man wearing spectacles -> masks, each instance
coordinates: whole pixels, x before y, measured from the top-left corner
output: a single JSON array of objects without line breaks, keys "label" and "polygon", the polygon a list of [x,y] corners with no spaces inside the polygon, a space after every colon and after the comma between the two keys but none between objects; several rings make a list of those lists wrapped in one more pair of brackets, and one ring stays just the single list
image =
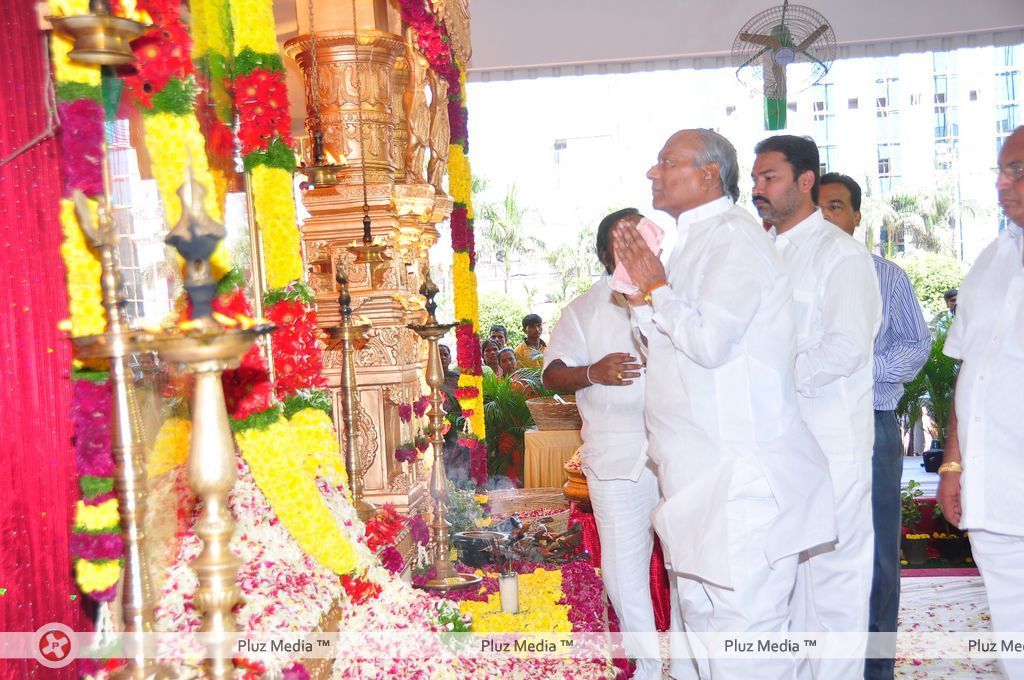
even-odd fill
[{"label": "man wearing spectacles", "polygon": [[[1018,127],[1004,143],[1000,153],[996,186],[999,204],[1012,223],[980,254],[959,290],[957,311],[944,347],[946,355],[963,361],[958,375],[937,496],[946,519],[969,532],[973,555],[985,584],[995,632],[1024,631],[1024,449],[1017,424],[1020,417],[1020,387],[1024,382],[1024,183],[1024,126]],[[1024,679],[1024,658],[1001,658],[1007,678]]]}]

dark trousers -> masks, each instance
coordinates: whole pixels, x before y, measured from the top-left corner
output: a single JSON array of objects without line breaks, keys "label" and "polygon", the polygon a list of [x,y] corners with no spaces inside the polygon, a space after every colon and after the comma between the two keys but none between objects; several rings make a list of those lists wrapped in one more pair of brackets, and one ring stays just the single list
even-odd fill
[{"label": "dark trousers", "polygon": [[[900,590],[900,565],[899,558],[901,523],[901,483],[904,455],[900,430],[893,411],[876,411],[874,413],[875,435],[872,460],[872,502],[875,545],[869,615],[869,632],[891,633],[896,631]],[[869,658],[865,664],[865,680],[891,680],[894,676],[894,658]]]}]

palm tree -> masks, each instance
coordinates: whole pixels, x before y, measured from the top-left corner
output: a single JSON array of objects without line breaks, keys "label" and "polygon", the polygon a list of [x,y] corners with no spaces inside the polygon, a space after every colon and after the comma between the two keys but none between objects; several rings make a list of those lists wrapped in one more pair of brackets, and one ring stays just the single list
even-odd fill
[{"label": "palm tree", "polygon": [[526,233],[525,222],[532,209],[524,207],[519,203],[516,187],[514,183],[507,191],[504,198],[500,202],[483,204],[481,214],[484,220],[483,235],[493,250],[498,261],[503,263],[505,276],[504,292],[508,293],[511,276],[511,263],[513,256],[528,254],[544,246],[541,240]]},{"label": "palm tree", "polygon": [[600,272],[602,266],[598,260],[593,248],[597,232],[593,226],[588,225],[580,228],[574,241],[563,245],[547,253],[545,260],[555,270],[556,282],[558,287],[551,297],[551,301],[560,304],[565,302],[572,296],[583,292],[591,283],[594,275]]},{"label": "palm tree", "polygon": [[882,199],[872,196],[870,180],[862,202],[862,222],[867,230],[867,243],[869,250],[874,250],[875,240],[875,228],[879,230],[879,243],[882,254],[888,257],[894,255],[898,244],[912,242],[919,250],[942,254],[952,250],[956,240],[956,226],[964,217],[978,215],[978,208],[973,202],[962,200],[949,182],[931,191],[908,192],[897,191]]}]

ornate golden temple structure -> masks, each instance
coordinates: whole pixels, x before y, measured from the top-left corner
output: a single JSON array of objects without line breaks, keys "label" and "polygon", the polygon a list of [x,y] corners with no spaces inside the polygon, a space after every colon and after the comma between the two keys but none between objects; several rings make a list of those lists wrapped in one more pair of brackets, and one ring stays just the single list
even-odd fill
[{"label": "ornate golden temple structure", "polygon": [[[416,48],[414,31],[403,23],[396,7],[384,0],[354,0],[354,5],[312,0],[307,8],[297,2],[299,35],[286,43],[284,52],[300,66],[305,86],[307,114],[305,127],[311,138],[321,131],[324,151],[341,166],[333,184],[306,189],[302,201],[310,214],[301,231],[309,284],[316,293],[318,321],[324,330],[338,325],[336,276],[339,265],[348,269],[353,311],[373,323],[364,345],[356,353],[358,383],[357,449],[362,464],[365,499],[375,503],[391,503],[404,512],[425,503],[427,474],[423,463],[398,463],[389,452],[415,435],[398,417],[399,404],[415,402],[426,390],[422,377],[426,346],[407,326],[423,316],[417,294],[428,267],[427,250],[437,239],[437,225],[449,217],[454,203],[444,187],[450,134],[446,82],[431,71]],[[443,15],[461,64],[469,58],[469,18],[466,0],[433,3]],[[381,263],[362,262],[349,248],[364,237],[364,204],[375,243],[386,246],[387,258]],[[341,348],[333,347],[324,352],[325,376],[335,397],[335,422],[340,422]]]}]

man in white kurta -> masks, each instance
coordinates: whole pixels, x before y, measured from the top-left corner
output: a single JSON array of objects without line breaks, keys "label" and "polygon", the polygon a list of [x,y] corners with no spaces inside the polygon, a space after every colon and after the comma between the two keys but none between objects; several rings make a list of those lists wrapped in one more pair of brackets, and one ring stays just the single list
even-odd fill
[{"label": "man in white kurta", "polygon": [[[1024,630],[1024,443],[1019,425],[1021,415],[1020,396],[1024,378],[1024,179],[1024,127],[1019,127],[1004,143],[999,156],[997,186],[1000,204],[1011,223],[981,252],[958,291],[957,312],[943,349],[948,356],[963,360],[957,380],[954,405],[947,434],[938,495],[945,517],[968,531],[973,555],[985,583],[994,632],[1018,634]],[[1013,680],[1024,678],[1024,658],[1002,658],[1003,670]]]},{"label": "man in white kurta", "polygon": [[[630,225],[620,225],[615,232],[615,254],[645,295],[646,305],[633,307],[636,322],[647,342],[648,368],[645,412],[652,460],[656,463],[664,501],[655,514],[655,525],[677,583],[686,629],[697,632],[787,632],[790,628],[790,604],[799,552],[835,539],[831,487],[823,454],[799,416],[794,373],[796,348],[790,283],[779,258],[762,227],[734,202],[738,194],[735,150],[725,137],[704,129],[673,134],[662,150],[657,164],[649,172],[655,205],[677,219],[678,239],[664,269]],[[797,666],[793,659],[739,658],[713,657],[699,665],[703,678],[794,678]]]},{"label": "man in white kurta", "polygon": [[[756,148],[752,198],[761,216],[771,224],[776,246],[792,279],[797,333],[796,380],[801,414],[827,457],[833,485],[839,541],[828,549],[813,551],[801,565],[794,607],[794,631],[867,632],[873,566],[872,479],[871,463],[874,435],[873,386],[873,344],[881,319],[880,295],[871,257],[865,248],[823,217],[816,205],[819,169],[817,146],[808,138],[783,135],[763,140]],[[811,659],[812,676],[824,680],[852,680],[863,676],[864,660],[855,658]]]},{"label": "man in white kurta", "polygon": [[[582,419],[582,462],[601,546],[601,576],[624,633],[656,633],[650,586],[650,567],[654,538],[651,515],[660,498],[655,474],[646,454],[647,444],[644,422],[645,377],[640,365],[641,349],[632,331],[627,300],[611,289],[608,277],[603,277],[563,309],[544,354],[544,382],[547,387],[574,394]],[[647,646],[632,646],[626,650],[636,658],[635,678],[655,680],[661,678],[662,664],[655,636],[642,636]],[[609,243],[610,229],[619,219],[640,219],[636,209],[623,209],[608,216],[600,223],[597,235],[597,254],[610,275],[615,266]],[[682,630],[676,603],[672,610],[676,630]]]}]

